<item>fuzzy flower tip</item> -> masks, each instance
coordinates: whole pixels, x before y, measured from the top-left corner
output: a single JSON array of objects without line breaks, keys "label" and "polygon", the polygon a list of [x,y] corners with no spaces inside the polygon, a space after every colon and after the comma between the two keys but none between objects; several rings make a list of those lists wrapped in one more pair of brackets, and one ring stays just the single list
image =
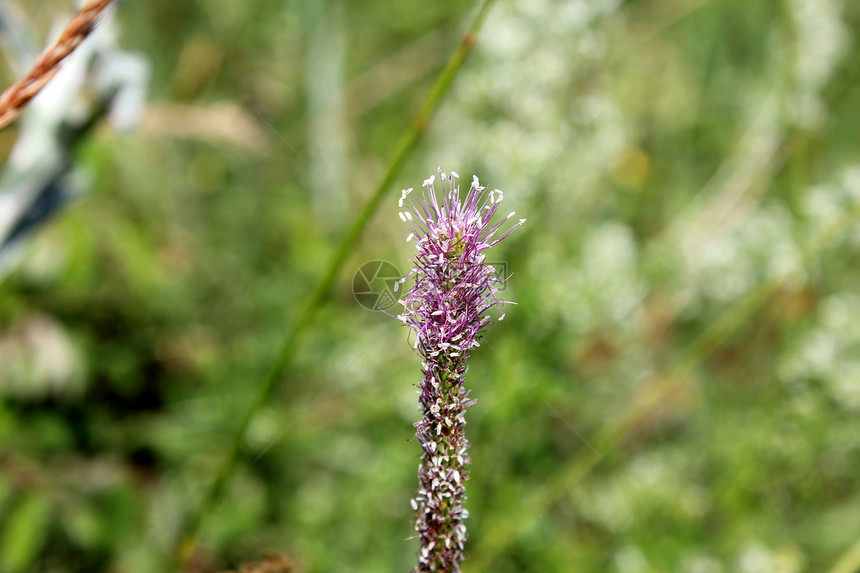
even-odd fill
[{"label": "fuzzy flower tip", "polygon": [[435,190],[436,175],[426,179],[418,199],[411,189],[404,190],[399,201],[401,219],[412,227],[407,241],[415,240],[417,250],[412,271],[399,284],[414,276],[414,285],[400,301],[405,310],[397,318],[412,328],[415,335],[414,348],[422,358],[423,380],[420,386],[419,406],[424,416],[416,425],[416,438],[422,448],[417,496],[411,502],[416,515],[415,528],[420,539],[419,561],[415,571],[459,572],[467,537],[465,522],[469,512],[464,508],[469,444],[465,436],[465,409],[474,403],[464,385],[468,354],[472,348],[479,346],[479,331],[492,321],[485,311],[502,303],[495,295],[501,283],[492,266],[486,263],[485,251],[505,238],[526,220],[522,218],[512,225],[507,224],[514,214],[492,223],[503,194],[500,190],[487,191],[475,176],[465,197],[460,197],[457,173],[444,174],[439,167],[441,202]]}]

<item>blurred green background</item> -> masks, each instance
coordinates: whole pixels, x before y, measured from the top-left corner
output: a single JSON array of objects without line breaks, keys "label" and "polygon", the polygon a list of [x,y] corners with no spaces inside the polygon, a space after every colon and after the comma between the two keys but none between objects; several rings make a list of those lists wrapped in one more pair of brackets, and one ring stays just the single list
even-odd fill
[{"label": "blurred green background", "polygon": [[[854,572],[860,565],[860,369],[860,60],[856,50],[860,3],[836,0],[499,0],[488,17],[473,53],[338,278],[276,395],[251,423],[247,444],[222,503],[206,514],[190,571],[220,571],[277,550],[293,559],[299,572],[405,572],[414,565],[410,503],[420,447],[412,439],[420,365],[399,322],[359,306],[351,292],[352,275],[364,262],[380,259],[407,271],[412,251],[395,205],[401,188],[416,187],[439,166],[505,191],[505,204],[529,221],[491,255],[509,266],[507,319],[489,328],[469,370],[472,477],[469,483],[470,543],[465,572]],[[153,0],[119,5],[120,45],[146,55],[152,66],[149,102],[139,129],[126,135],[100,127],[79,151],[79,166],[91,174],[90,188],[29,242],[26,259],[0,282],[0,571],[164,572],[179,531],[224,460],[238,422],[275,359],[279,346],[347,228],[382,176],[399,140],[468,25],[476,5],[460,2]],[[39,34],[73,6],[65,0],[41,0],[30,7]],[[15,140],[15,127],[0,134],[4,155]]]}]

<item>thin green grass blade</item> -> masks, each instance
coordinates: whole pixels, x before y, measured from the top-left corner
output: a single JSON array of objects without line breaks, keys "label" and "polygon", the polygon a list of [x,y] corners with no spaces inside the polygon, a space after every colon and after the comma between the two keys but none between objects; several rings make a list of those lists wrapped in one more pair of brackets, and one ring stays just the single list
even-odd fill
[{"label": "thin green grass blade", "polygon": [[222,498],[237,465],[250,423],[263,406],[273,396],[293,359],[295,351],[341,272],[349,254],[355,247],[373,215],[387,195],[406,158],[413,151],[425,132],[430,120],[462,67],[495,0],[483,0],[467,31],[427,96],[408,130],[401,139],[384,176],[370,198],[364,205],[342,239],[336,251],[284,340],[277,357],[265,380],[259,387],[253,401],[238,425],[223,464],[219,469],[214,480],[204,495],[201,503],[188,520],[174,554],[178,567],[187,563],[193,553],[199,532],[206,517]]}]

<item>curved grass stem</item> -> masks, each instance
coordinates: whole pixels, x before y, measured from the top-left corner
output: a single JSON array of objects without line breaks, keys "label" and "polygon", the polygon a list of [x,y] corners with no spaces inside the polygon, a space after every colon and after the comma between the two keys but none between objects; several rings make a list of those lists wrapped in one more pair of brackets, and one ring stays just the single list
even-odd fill
[{"label": "curved grass stem", "polygon": [[276,359],[236,429],[226,457],[210,487],[206,491],[199,505],[189,518],[174,553],[177,566],[181,569],[193,554],[199,532],[206,517],[223,497],[241,455],[250,423],[263,406],[272,398],[293,359],[295,351],[331,290],[349,255],[355,247],[373,215],[387,195],[405,160],[421,139],[433,114],[446,94],[466,59],[495,0],[482,0],[477,12],[464,36],[431,89],[408,130],[400,140],[385,175],[350,226],[282,344]]}]

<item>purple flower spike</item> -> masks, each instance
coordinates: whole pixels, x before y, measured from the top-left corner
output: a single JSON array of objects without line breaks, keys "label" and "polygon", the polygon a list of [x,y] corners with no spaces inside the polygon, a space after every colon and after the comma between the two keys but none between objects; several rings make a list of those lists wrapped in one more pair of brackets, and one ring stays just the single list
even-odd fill
[{"label": "purple flower spike", "polygon": [[475,402],[464,387],[469,351],[479,345],[479,331],[491,322],[486,310],[504,303],[494,296],[501,283],[486,260],[485,251],[505,238],[526,219],[502,229],[514,213],[495,223],[491,222],[504,195],[499,189],[487,192],[475,176],[466,197],[459,199],[458,173],[443,174],[439,167],[442,200],[437,199],[434,175],[424,182],[420,199],[416,199],[411,189],[404,190],[399,202],[401,219],[410,224],[412,231],[406,241],[415,239],[418,253],[414,258],[414,268],[399,284],[414,276],[415,283],[400,302],[405,310],[397,318],[411,327],[415,334],[414,348],[422,358],[423,380],[420,386],[419,401],[423,416],[416,426],[416,438],[423,450],[418,471],[419,489],[411,504],[416,514],[415,528],[421,539],[417,572],[459,572],[467,538],[465,522],[469,512],[462,506],[466,498],[465,483],[468,479],[469,444],[465,436],[465,409]]}]

